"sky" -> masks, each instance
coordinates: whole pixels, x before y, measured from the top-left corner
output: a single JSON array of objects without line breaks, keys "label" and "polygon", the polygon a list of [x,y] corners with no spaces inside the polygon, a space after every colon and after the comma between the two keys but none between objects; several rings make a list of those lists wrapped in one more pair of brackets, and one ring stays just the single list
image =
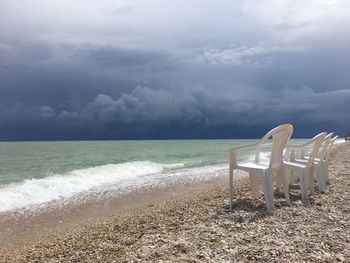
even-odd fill
[{"label": "sky", "polygon": [[103,0],[99,1],[85,0],[0,0],[0,140],[72,140],[129,139],[252,138],[260,137],[273,127],[285,123],[292,123],[294,127],[294,137],[311,137],[322,131],[333,131],[341,136],[350,131],[350,0],[239,0],[233,1],[185,0],[170,1],[162,0]]}]

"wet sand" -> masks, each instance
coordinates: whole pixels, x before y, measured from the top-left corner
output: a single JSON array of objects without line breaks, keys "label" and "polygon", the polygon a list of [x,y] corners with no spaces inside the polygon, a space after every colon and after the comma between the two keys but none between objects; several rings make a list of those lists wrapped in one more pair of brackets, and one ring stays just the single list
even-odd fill
[{"label": "wet sand", "polygon": [[[115,207],[107,208],[108,213],[103,212],[99,223],[83,221],[78,228],[76,221],[68,230],[48,234],[41,239],[11,248],[3,249],[0,259],[4,262],[236,262],[249,261],[298,262],[302,261],[313,262],[349,262],[350,250],[350,144],[335,145],[330,162],[330,184],[324,194],[317,191],[310,199],[310,206],[304,207],[301,201],[300,188],[296,185],[291,186],[291,207],[286,204],[282,193],[276,192],[275,197],[276,210],[274,214],[266,213],[263,196],[254,200],[250,194],[249,182],[245,178],[237,180],[235,184],[235,203],[233,211],[227,212],[228,200],[228,187],[225,178],[199,185],[178,186],[181,191],[176,191],[173,187],[157,192],[144,193],[133,197],[126,202],[115,203]],[[76,213],[78,219],[88,215],[91,210],[84,208],[82,214]],[[127,210],[121,209],[121,203],[126,204]],[[69,221],[64,221],[63,225],[69,225]]]},{"label": "wet sand", "polygon": [[122,194],[113,198],[109,197],[94,199],[91,198],[85,202],[73,202],[63,205],[56,205],[46,206],[34,212],[30,210],[20,212],[6,213],[0,214],[0,248],[7,248],[20,247],[24,245],[49,238],[56,235],[61,235],[75,228],[82,228],[90,226],[109,218],[123,215],[137,211],[160,203],[169,200],[185,198],[214,186],[223,184],[227,181],[227,177],[220,177],[208,181],[204,181],[196,183],[174,184],[170,186],[156,187],[140,189],[127,194]]}]

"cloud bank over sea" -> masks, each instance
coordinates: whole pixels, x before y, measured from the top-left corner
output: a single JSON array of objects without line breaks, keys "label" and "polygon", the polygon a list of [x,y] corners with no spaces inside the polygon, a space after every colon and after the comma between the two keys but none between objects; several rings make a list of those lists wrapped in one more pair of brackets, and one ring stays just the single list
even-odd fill
[{"label": "cloud bank over sea", "polygon": [[345,33],[350,30],[350,3],[346,1],[258,1],[185,1],[168,2],[160,1],[62,1],[56,2],[14,0],[0,3],[0,140],[35,139],[106,139],[149,138],[227,138],[234,136],[258,137],[266,128],[284,122],[292,122],[300,131],[299,136],[308,136],[321,129],[333,130],[339,133],[345,132],[350,122],[348,115],[350,100],[350,76],[347,71],[350,66],[350,35]]}]

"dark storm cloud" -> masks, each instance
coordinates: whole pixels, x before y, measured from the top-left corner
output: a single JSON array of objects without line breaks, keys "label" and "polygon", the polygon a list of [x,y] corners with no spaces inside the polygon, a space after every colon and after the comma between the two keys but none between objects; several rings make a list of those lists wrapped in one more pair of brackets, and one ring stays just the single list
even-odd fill
[{"label": "dark storm cloud", "polygon": [[[312,127],[309,132],[319,129],[333,129],[345,133],[350,121],[345,112],[349,112],[350,54],[350,35],[343,33],[350,30],[350,5],[348,1],[338,0],[310,1],[224,1],[217,3],[210,1],[111,1],[72,1],[64,0],[53,3],[44,0],[32,1],[13,0],[0,2],[0,139],[125,138],[212,137],[244,136],[253,127],[260,131],[282,122],[292,122],[300,127]],[[304,128],[299,136],[309,135]]]},{"label": "dark storm cloud", "polygon": [[[102,47],[103,48],[97,48],[81,50],[75,56],[80,57],[99,66],[110,68],[121,67],[138,67],[149,66],[152,64],[159,64],[168,58],[160,52],[132,49],[126,48]],[[169,65],[170,61],[168,59],[167,63],[163,63],[165,67],[165,65]]]},{"label": "dark storm cloud", "polygon": [[[148,138],[147,133],[157,133],[166,128],[180,129],[211,129],[217,132],[221,129],[232,129],[232,127],[263,127],[267,124],[274,125],[285,122],[291,122],[298,127],[329,123],[340,126],[350,122],[350,116],[339,111],[350,105],[350,90],[340,90],[322,93],[318,93],[307,87],[299,89],[297,94],[295,90],[285,89],[276,95],[272,94],[261,99],[236,99],[232,96],[227,98],[215,96],[204,91],[198,90],[179,96],[162,89],[155,90],[147,87],[138,86],[129,94],[123,94],[115,100],[109,96],[101,94],[79,111],[65,111],[57,112],[49,106],[27,108],[20,104],[9,107],[2,106],[0,117],[1,124],[0,128],[4,131],[15,130],[25,127],[26,133],[38,127],[46,129],[51,138],[68,129],[81,132],[85,130],[87,134],[93,138],[98,138],[102,135],[108,138]],[[72,137],[66,138],[75,138],[76,134],[72,133]]]}]

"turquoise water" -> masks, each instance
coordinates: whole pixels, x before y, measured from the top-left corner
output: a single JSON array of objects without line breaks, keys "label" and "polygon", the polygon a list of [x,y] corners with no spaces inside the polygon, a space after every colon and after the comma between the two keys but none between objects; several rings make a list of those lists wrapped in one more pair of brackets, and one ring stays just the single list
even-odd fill
[{"label": "turquoise water", "polygon": [[[230,147],[250,143],[257,140],[161,140],[157,141],[80,141],[58,142],[0,142],[0,212],[46,203],[52,201],[71,197],[91,191],[104,191],[108,189],[112,191],[120,191],[127,188],[159,183],[176,178],[184,180],[189,177],[203,179],[218,176],[227,172],[227,160]],[[239,159],[249,158],[251,153],[246,151],[240,151]]]},{"label": "turquoise water", "polygon": [[147,161],[164,164],[179,163],[183,163],[186,165],[197,165],[209,163],[225,162],[227,160],[228,150],[231,146],[249,143],[255,140],[182,140],[180,141],[171,140],[167,141],[86,141],[52,142],[0,142],[0,185],[7,184],[33,178],[42,178],[54,174],[63,174],[73,170],[109,164],[114,164],[138,161]]}]

